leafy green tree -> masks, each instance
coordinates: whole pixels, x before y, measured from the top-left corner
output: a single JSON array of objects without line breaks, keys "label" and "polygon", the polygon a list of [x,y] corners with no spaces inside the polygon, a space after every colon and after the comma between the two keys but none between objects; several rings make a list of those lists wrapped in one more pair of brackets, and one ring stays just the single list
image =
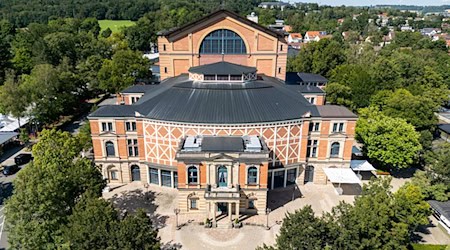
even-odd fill
[{"label": "leafy green tree", "polygon": [[30,104],[29,95],[25,90],[22,85],[20,81],[16,79],[12,72],[6,76],[6,80],[3,86],[0,86],[0,111],[5,114],[10,114],[16,118],[20,118],[25,116],[27,108]]},{"label": "leafy green tree", "polygon": [[79,132],[77,135],[77,138],[79,141],[83,150],[87,150],[91,148],[92,148],[92,141],[91,134],[90,123],[88,122],[86,122],[80,127]]},{"label": "leafy green tree", "polygon": [[107,28],[101,32],[101,36],[104,38],[108,38],[110,35],[111,37],[112,31],[109,27]]},{"label": "leafy green tree", "polygon": [[422,194],[425,199],[429,199],[441,201],[447,201],[450,197],[450,188],[443,183],[436,182],[432,182],[432,176],[429,175],[433,173],[423,171],[416,171],[416,172],[411,180],[412,184],[416,185],[416,186],[420,187]]},{"label": "leafy green tree", "polygon": [[437,109],[435,103],[429,98],[422,96],[414,96],[408,91],[404,89],[399,89],[394,92],[385,100],[385,104],[381,109],[383,113],[391,117],[403,118],[410,123],[419,130],[425,129],[429,129],[437,123],[437,119],[434,113]]},{"label": "leafy green tree", "polygon": [[149,68],[150,64],[148,60],[142,57],[140,53],[129,50],[121,50],[116,53],[111,60],[105,60],[98,74],[100,81],[100,87],[106,91],[113,93],[117,93],[127,87],[131,85],[135,82],[137,78],[145,78],[149,76]]},{"label": "leafy green tree", "polygon": [[124,218],[121,222],[118,230],[113,234],[117,243],[117,249],[131,250],[138,249],[155,250],[160,249],[159,239],[157,235],[157,230],[153,229],[152,221],[142,209],[140,209],[133,215],[129,215]]},{"label": "leafy green tree", "polygon": [[20,142],[24,145],[28,144],[30,140],[30,137],[28,132],[26,128],[22,128],[20,129],[19,138]]},{"label": "leafy green tree", "polygon": [[413,126],[407,123],[404,119],[398,118],[390,118],[374,108],[365,108],[360,110],[360,117],[357,122],[356,131],[356,137],[360,142],[364,144],[364,150],[369,158],[379,163],[382,167],[403,168],[409,167],[418,157],[418,153],[422,148],[419,141],[420,136],[415,130]]},{"label": "leafy green tree", "polygon": [[111,203],[96,197],[92,197],[88,194],[79,201],[75,206],[72,213],[68,218],[68,222],[62,229],[65,243],[69,249],[115,249],[107,247],[114,245],[113,239],[114,241],[113,232],[117,229],[118,216]]},{"label": "leafy green tree", "polygon": [[33,148],[34,161],[18,173],[17,177],[14,181],[14,192],[6,204],[7,227],[9,231],[8,240],[12,249],[55,249],[62,239],[61,226],[67,224],[67,219],[76,203],[85,192],[90,192],[99,196],[105,184],[99,171],[86,159],[74,160],[79,153],[80,147],[78,141],[65,132],[44,130],[40,136],[40,140]]},{"label": "leafy green tree", "polygon": [[334,104],[343,105],[350,108],[353,108],[353,103],[351,99],[352,97],[352,92],[350,87],[337,83],[329,83],[325,88],[327,102]]},{"label": "leafy green tree", "polygon": [[302,249],[306,250],[313,249],[325,249],[331,245],[337,235],[337,232],[333,221],[327,217],[316,217],[310,205],[298,210],[293,213],[287,213],[285,218],[283,219],[283,223],[279,234],[276,239],[276,243],[275,248],[266,246],[262,249]]}]

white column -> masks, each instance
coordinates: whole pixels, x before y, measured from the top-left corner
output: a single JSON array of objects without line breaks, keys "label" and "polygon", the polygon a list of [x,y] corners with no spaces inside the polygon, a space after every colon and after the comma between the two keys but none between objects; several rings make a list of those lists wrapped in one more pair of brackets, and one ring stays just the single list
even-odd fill
[{"label": "white column", "polygon": [[174,188],[175,187],[174,184],[174,171],[169,172],[171,173],[171,187]]},{"label": "white column", "polygon": [[232,204],[230,201],[228,204],[228,212],[229,220],[232,221]]},{"label": "white column", "polygon": [[158,171],[158,178],[159,186],[162,186],[161,174],[161,170],[159,168]]},{"label": "white column", "polygon": [[215,202],[213,202],[213,221],[215,225],[216,221],[216,217],[217,207],[217,203]]},{"label": "white column", "polygon": [[233,165],[229,165],[228,167],[227,165],[227,187],[231,188],[232,185],[231,182],[232,166]]},{"label": "white column", "polygon": [[283,186],[286,187],[287,183],[287,169],[284,169],[284,182]]},{"label": "white column", "polygon": [[239,220],[240,213],[239,209],[240,205],[239,200],[236,204],[236,218],[238,218]]}]

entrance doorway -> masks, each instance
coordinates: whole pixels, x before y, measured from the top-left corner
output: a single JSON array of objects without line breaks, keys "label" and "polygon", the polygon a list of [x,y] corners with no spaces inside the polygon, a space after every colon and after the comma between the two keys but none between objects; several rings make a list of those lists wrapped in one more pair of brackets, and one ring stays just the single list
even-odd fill
[{"label": "entrance doorway", "polygon": [[305,172],[305,176],[304,183],[313,182],[314,176],[314,166],[308,165],[307,167],[306,165]]},{"label": "entrance doorway", "polygon": [[227,214],[228,210],[228,208],[227,203],[218,203],[218,212],[222,214]]},{"label": "entrance doorway", "polygon": [[227,187],[227,177],[228,179],[227,172],[227,168],[224,166],[219,166],[218,169],[218,186],[221,187]]},{"label": "entrance doorway", "polygon": [[141,181],[140,170],[139,166],[135,165],[132,165],[131,168],[132,177],[132,181],[140,181],[140,179]]}]

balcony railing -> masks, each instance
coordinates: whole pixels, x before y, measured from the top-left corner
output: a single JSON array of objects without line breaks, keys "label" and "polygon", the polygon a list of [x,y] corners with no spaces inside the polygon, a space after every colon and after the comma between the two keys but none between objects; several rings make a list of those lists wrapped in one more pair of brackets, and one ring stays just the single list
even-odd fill
[{"label": "balcony railing", "polygon": [[228,198],[239,198],[240,196],[240,185],[236,185],[230,188],[228,187],[212,187],[211,185],[207,185],[205,192],[205,198],[213,199]]}]

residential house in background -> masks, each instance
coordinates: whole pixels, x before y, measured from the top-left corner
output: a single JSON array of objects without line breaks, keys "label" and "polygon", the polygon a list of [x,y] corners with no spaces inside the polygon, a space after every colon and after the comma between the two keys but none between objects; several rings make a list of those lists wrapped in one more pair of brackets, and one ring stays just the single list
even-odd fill
[{"label": "residential house in background", "polygon": [[308,31],[305,33],[304,40],[303,38],[304,43],[306,43],[313,42],[313,41],[317,42],[324,38],[330,38],[330,36],[328,36],[326,31]]},{"label": "residential house in background", "polygon": [[290,33],[288,37],[288,44],[295,43],[301,43],[302,41],[302,37],[301,33]]},{"label": "residential house in background", "polygon": [[284,8],[285,8],[290,6],[290,3],[288,3],[280,1],[274,1],[272,2],[261,2],[258,6],[259,8],[268,9],[281,9],[283,12]]}]

